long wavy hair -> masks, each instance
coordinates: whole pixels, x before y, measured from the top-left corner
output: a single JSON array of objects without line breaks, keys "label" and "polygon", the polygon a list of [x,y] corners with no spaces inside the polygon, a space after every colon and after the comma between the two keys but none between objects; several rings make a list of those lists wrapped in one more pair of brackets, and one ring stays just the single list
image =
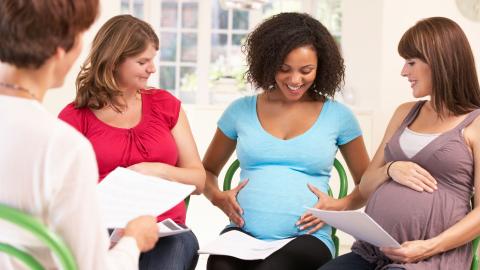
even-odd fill
[{"label": "long wavy hair", "polygon": [[159,39],[149,24],[130,15],[120,15],[112,18],[103,25],[95,36],[90,53],[88,57],[82,66],[77,78],[76,83],[77,92],[74,104],[76,108],[88,108],[96,110],[101,109],[106,106],[111,106],[115,111],[120,112],[124,109],[124,105],[120,103],[118,97],[122,97],[122,93],[119,89],[116,76],[116,71],[119,66],[127,58],[141,54],[151,43],[157,51],[159,47]]},{"label": "long wavy hair", "polygon": [[467,38],[458,24],[448,18],[440,17],[430,17],[422,20],[418,22],[403,35],[398,45],[398,51],[401,56],[406,59],[418,58],[430,66],[432,77],[432,105],[435,111],[441,116],[445,114],[462,115],[480,107],[480,89],[473,54]]}]

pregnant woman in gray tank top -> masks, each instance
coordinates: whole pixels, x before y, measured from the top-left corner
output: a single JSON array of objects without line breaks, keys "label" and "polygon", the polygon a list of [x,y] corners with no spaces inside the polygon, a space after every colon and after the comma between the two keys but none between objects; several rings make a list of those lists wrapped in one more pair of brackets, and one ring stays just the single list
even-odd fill
[{"label": "pregnant woman in gray tank top", "polygon": [[456,23],[446,18],[436,17],[419,21],[403,35],[398,46],[399,53],[406,61],[401,74],[410,82],[414,98],[430,97],[429,100],[406,103],[398,107],[388,126],[381,144],[369,167],[362,178],[359,191],[369,198],[365,211],[402,245],[399,249],[381,249],[362,241],[356,241],[352,247],[352,252],[339,257],[324,266],[320,270],[341,269],[456,269],[470,269],[472,254],[471,242],[480,232],[480,208],[470,209],[472,195],[476,206],[480,204],[480,193],[473,194],[474,185],[480,185],[480,89],[471,48],[464,33]]}]

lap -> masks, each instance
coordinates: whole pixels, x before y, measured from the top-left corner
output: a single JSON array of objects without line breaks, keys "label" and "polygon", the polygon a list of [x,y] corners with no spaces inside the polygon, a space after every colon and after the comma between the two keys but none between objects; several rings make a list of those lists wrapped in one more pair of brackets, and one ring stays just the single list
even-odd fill
[{"label": "lap", "polygon": [[319,270],[348,270],[352,269],[361,270],[371,270],[375,269],[375,265],[370,263],[362,258],[361,256],[355,253],[351,252],[340,256],[334,259],[322,266]]},{"label": "lap", "polygon": [[139,265],[140,270],[158,270],[162,269],[177,270],[194,269],[198,260],[198,256],[197,252],[199,248],[198,241],[193,232],[189,231],[187,232],[162,238],[160,238],[153,249],[147,252],[141,254]]},{"label": "lap", "polygon": [[274,270],[301,269],[316,269],[331,259],[331,254],[327,246],[322,241],[315,237],[310,235],[303,235],[296,238],[264,260],[257,260],[249,261],[231,257],[229,256],[210,256],[207,265],[207,269],[212,270],[220,269],[225,270],[248,269],[263,270],[276,269]]}]

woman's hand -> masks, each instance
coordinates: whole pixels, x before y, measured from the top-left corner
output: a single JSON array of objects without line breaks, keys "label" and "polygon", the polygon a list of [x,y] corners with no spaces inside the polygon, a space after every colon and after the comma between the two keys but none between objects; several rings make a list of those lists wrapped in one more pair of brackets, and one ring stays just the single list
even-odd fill
[{"label": "woman's hand", "polygon": [[387,165],[387,174],[396,182],[417,191],[421,192],[425,191],[432,192],[437,189],[437,182],[433,176],[426,170],[417,164],[412,162],[406,161],[395,161],[392,163]]},{"label": "woman's hand", "polygon": [[243,211],[238,203],[237,199],[237,195],[242,188],[248,183],[248,179],[241,182],[238,186],[233,189],[227,191],[223,191],[216,194],[212,200],[212,203],[223,211],[229,218],[233,222],[240,227],[243,227],[244,222],[241,216],[243,213]]},{"label": "woman's hand", "polygon": [[141,162],[136,164],[135,164],[128,167],[127,168],[136,172],[146,175],[155,175],[155,172],[158,171],[159,164],[158,162],[152,163],[154,162]]},{"label": "woman's hand", "polygon": [[[300,218],[295,224],[300,230],[304,230],[310,228],[307,234],[311,234],[319,230],[324,224],[324,222],[310,213],[304,213]],[[318,201],[313,207],[318,209],[327,210],[335,209],[334,205],[337,200],[333,198],[322,192],[314,186],[308,183],[308,188],[318,197]]]},{"label": "woman's hand", "polygon": [[433,238],[428,240],[422,240],[408,241],[403,243],[400,248],[381,248],[381,251],[389,258],[394,262],[407,263],[417,262],[425,259],[435,255],[433,242],[432,244]]}]

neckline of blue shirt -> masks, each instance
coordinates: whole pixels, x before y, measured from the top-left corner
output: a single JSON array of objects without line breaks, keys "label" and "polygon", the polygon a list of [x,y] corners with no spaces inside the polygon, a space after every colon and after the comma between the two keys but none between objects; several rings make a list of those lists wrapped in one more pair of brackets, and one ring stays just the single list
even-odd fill
[{"label": "neckline of blue shirt", "polygon": [[257,109],[257,99],[258,95],[254,95],[253,98],[253,107],[252,105],[253,117],[255,118],[255,122],[261,133],[274,140],[282,142],[288,142],[295,141],[304,137],[311,133],[318,125],[318,124],[323,118],[327,111],[328,107],[332,101],[331,100],[327,98],[324,103],[322,108],[314,123],[304,132],[294,137],[287,139],[282,139],[275,136],[271,134],[266,130],[262,126],[258,116]]}]

